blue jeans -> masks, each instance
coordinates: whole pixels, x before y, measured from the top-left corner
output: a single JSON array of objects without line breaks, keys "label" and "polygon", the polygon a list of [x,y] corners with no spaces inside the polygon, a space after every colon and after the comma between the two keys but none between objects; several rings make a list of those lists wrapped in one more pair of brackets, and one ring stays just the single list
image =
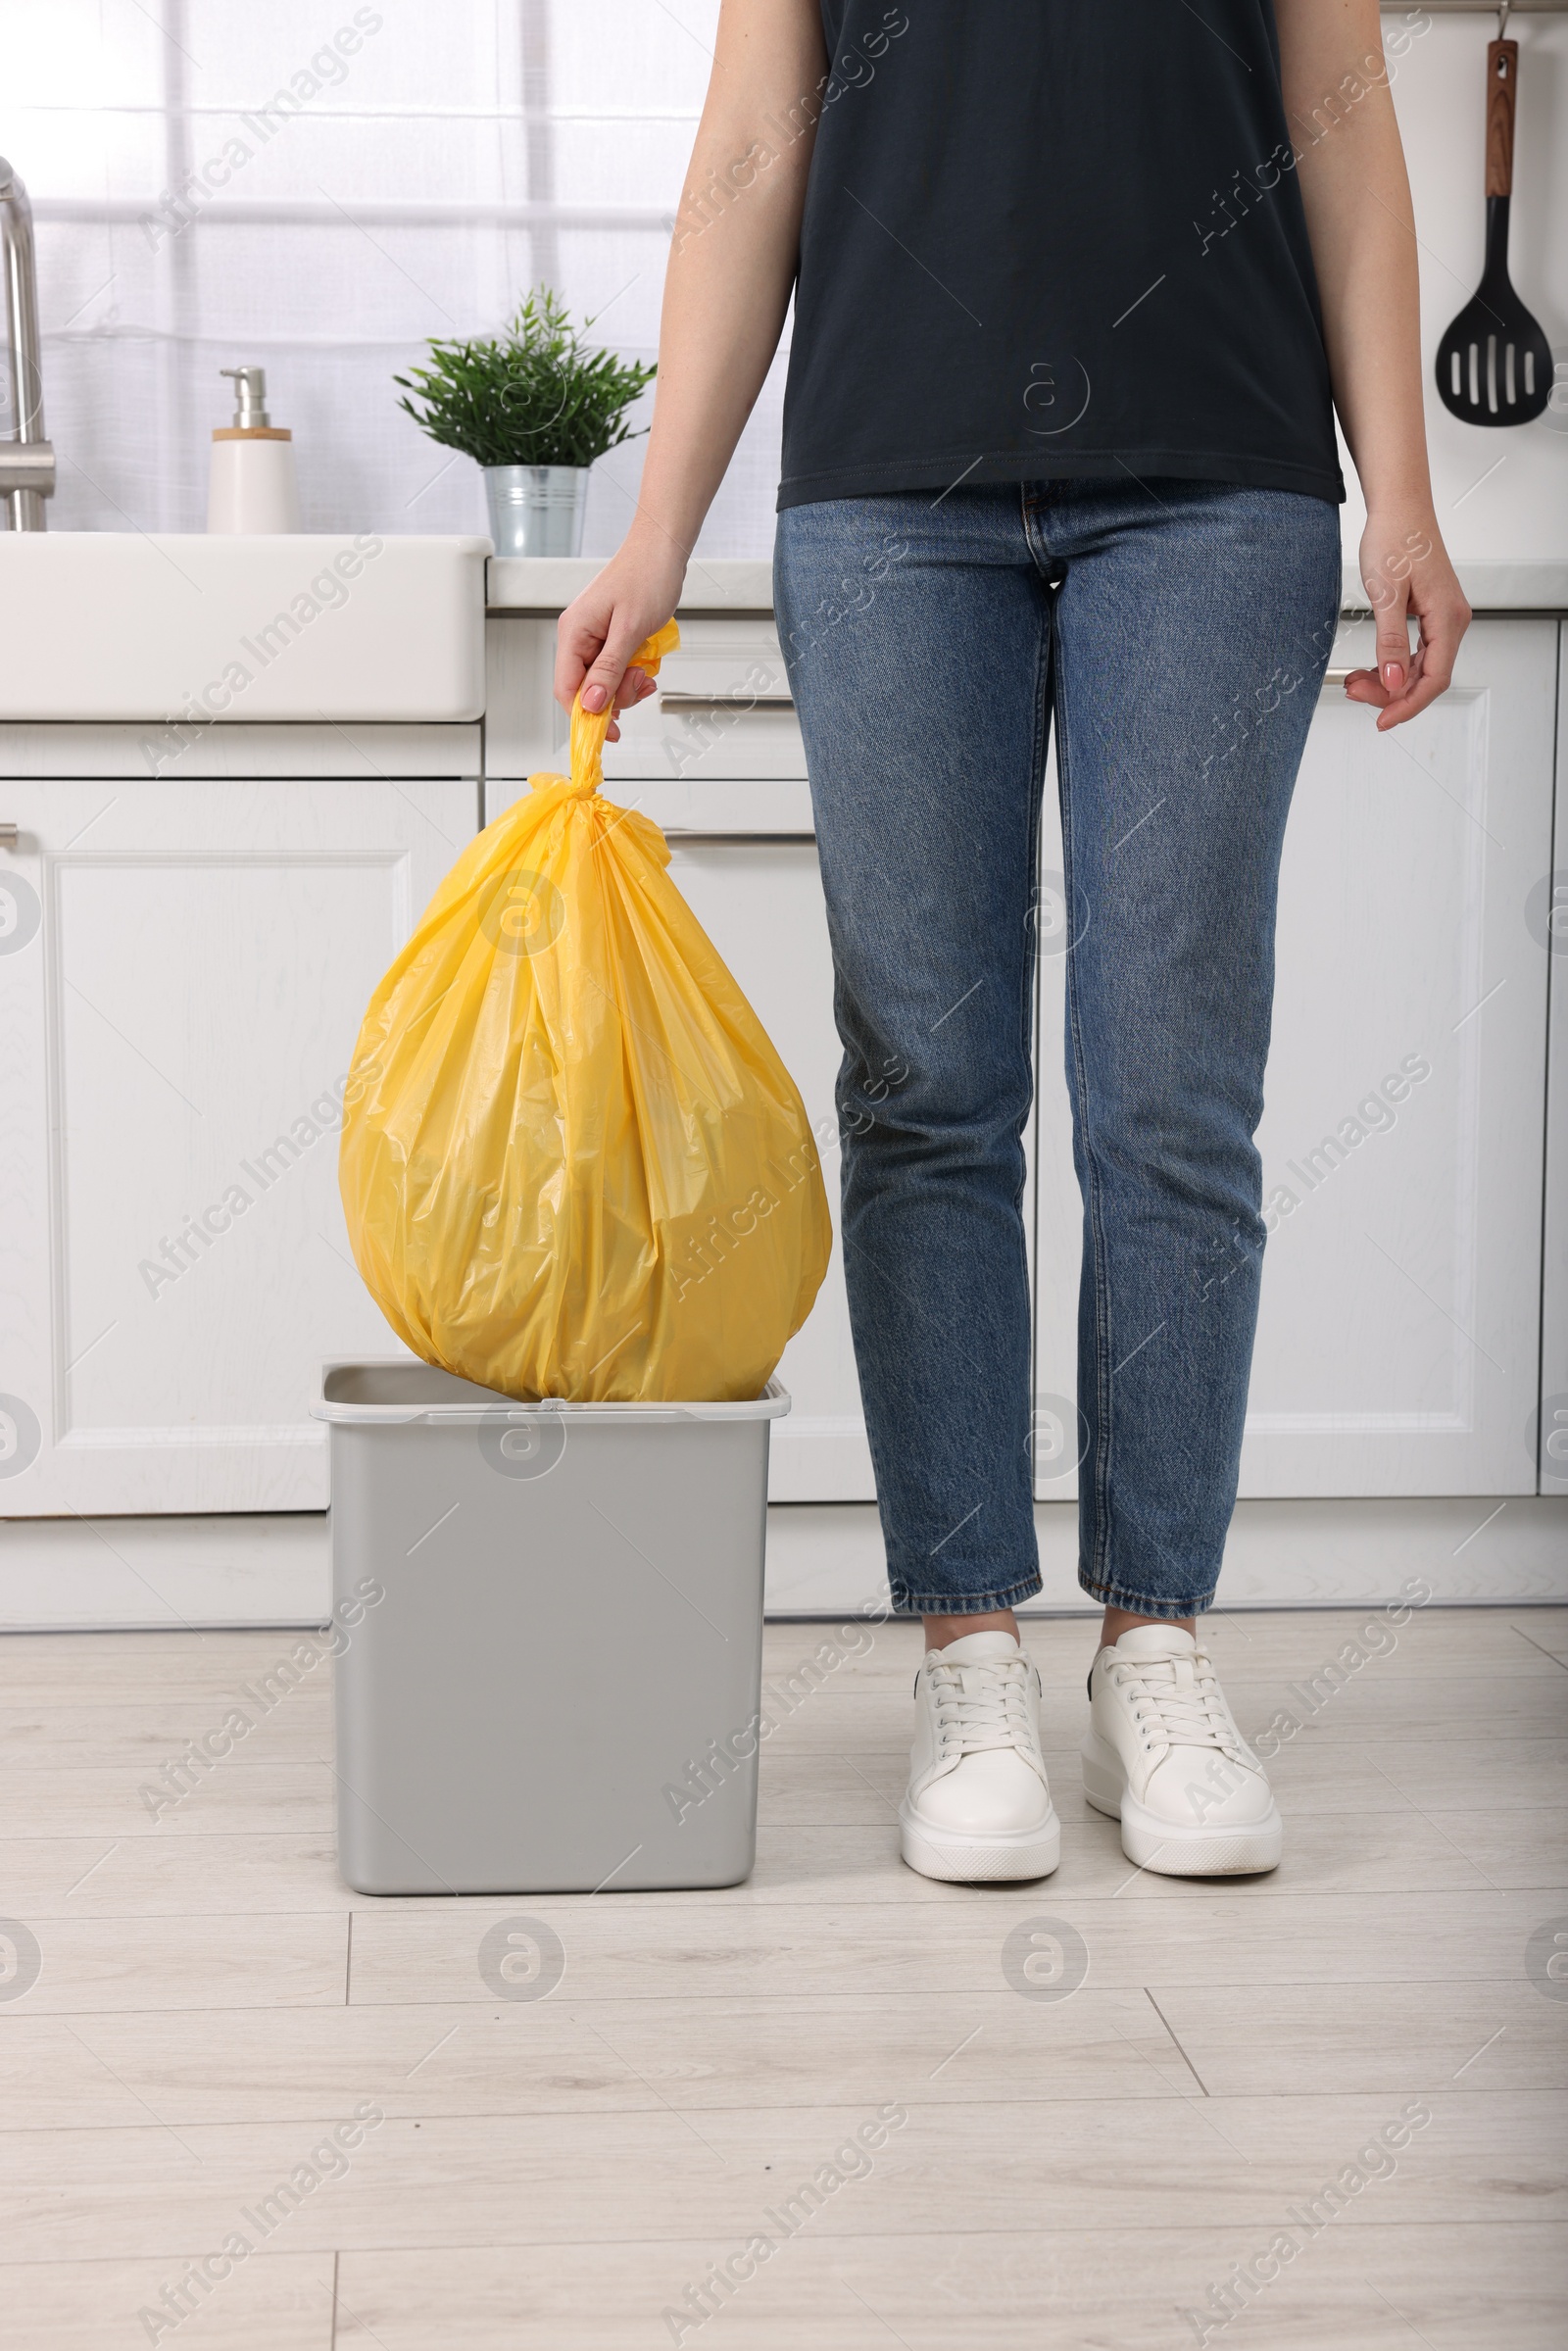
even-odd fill
[{"label": "blue jeans", "polygon": [[907,1611],[965,1615],[1004,1608],[1040,1590],[1031,1492],[1031,1320],[1023,1218],[1042,770],[1055,713],[1068,935],[1066,1054],[1083,1222],[1079,1322],[1080,1583],[1097,1599],[1156,1618],[1182,1618],[1211,1603],[1236,1493],[1264,1239],[1255,1132],[1270,1030],[1277,878],[1288,806],[1337,624],[1341,583],[1338,511],[1309,495],[1164,479],[1144,483],[1075,480],[804,504],[780,515],[774,577],[780,630],[806,741],[836,978],[844,1257],[856,1351],[895,1604]]}]

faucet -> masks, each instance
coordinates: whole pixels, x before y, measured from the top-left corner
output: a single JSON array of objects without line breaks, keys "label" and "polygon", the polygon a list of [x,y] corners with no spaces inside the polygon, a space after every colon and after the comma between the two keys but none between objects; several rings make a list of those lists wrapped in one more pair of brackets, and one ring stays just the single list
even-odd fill
[{"label": "faucet", "polygon": [[44,433],[40,353],[31,211],[24,185],[8,161],[0,157],[0,271],[4,278],[10,404],[9,432],[0,426],[0,499],[13,531],[42,531],[46,526],[44,501],[55,489],[55,455]]}]

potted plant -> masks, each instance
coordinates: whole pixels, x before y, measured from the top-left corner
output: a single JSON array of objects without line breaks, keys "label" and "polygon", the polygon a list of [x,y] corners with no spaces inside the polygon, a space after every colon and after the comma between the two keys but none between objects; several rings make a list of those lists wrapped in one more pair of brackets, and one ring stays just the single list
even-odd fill
[{"label": "potted plant", "polygon": [[635,435],[624,416],[657,373],[655,367],[622,362],[611,351],[584,345],[591,318],[577,328],[560,296],[541,287],[525,298],[502,338],[429,341],[430,366],[394,378],[406,395],[399,404],[433,440],[473,457],[483,471],[492,536],[498,555],[561,556],[580,554],[590,467],[604,454]]}]

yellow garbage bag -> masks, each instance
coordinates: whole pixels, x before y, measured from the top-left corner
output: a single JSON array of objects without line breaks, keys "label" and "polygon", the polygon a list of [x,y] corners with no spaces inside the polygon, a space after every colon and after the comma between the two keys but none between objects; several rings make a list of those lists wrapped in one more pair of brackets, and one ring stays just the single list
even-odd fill
[{"label": "yellow garbage bag", "polygon": [[[656,823],[599,798],[609,714],[587,715],[579,699],[571,716],[570,778],[545,773],[464,852],[371,999],[351,1066],[340,1150],[341,1191],[358,1267],[392,1327],[418,1356],[514,1397],[584,1401],[742,1400],[758,1396],[812,1302],[828,1262],[832,1232],[816,1149],[799,1093],[749,1004],[666,871],[669,852]],[[673,622],[632,657],[650,674],[679,640]]]}]

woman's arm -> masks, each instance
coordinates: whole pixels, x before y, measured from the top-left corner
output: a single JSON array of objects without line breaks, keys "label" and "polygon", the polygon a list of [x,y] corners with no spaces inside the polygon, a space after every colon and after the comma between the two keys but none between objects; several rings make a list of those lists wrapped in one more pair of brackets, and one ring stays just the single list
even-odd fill
[{"label": "woman's arm", "polygon": [[[1411,718],[1446,689],[1470,612],[1443,544],[1433,505],[1427,458],[1419,334],[1417,252],[1407,175],[1384,61],[1377,0],[1275,0],[1286,102],[1319,288],[1335,403],[1362,485],[1368,519],[1360,550],[1360,568],[1377,617],[1377,667],[1352,673],[1349,697],[1378,707],[1380,731]],[[1407,616],[1419,621],[1417,649],[1410,656]]]},{"label": "woman's arm", "polygon": [[612,695],[627,706],[653,690],[653,681],[625,670],[630,654],[673,613],[691,550],[774,357],[795,279],[805,192],[827,64],[817,0],[723,0],[712,73],[673,240],[664,292],[655,413],[636,515],[618,554],[561,617],[554,691],[568,709],[580,685],[586,710],[602,710]]}]

